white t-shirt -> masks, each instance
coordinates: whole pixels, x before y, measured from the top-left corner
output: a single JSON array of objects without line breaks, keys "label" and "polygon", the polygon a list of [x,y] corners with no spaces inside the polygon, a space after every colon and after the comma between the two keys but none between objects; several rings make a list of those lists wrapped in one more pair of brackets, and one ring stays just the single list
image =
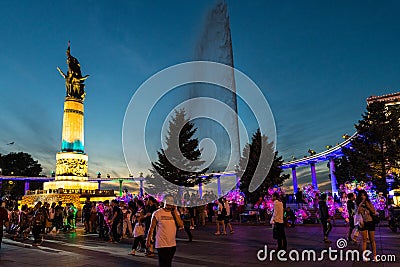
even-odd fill
[{"label": "white t-shirt", "polygon": [[134,235],[134,237],[143,236],[145,231],[144,226],[142,223],[137,222],[135,225],[133,233]]},{"label": "white t-shirt", "polygon": [[[156,233],[155,248],[172,247],[176,246],[176,224],[171,212],[172,211],[165,211],[163,207],[153,213],[152,217],[156,219]],[[175,215],[178,216],[180,215]]]}]

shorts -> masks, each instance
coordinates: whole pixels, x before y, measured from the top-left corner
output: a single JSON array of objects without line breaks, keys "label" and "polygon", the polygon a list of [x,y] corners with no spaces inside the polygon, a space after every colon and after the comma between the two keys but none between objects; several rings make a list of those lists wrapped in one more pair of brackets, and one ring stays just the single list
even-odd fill
[{"label": "shorts", "polygon": [[366,231],[364,230],[371,231],[375,231],[375,225],[373,221],[367,221],[369,222],[364,222],[364,225],[361,229],[359,226],[359,231]]},{"label": "shorts", "polygon": [[224,221],[224,217],[226,217],[221,214],[218,214],[217,219],[217,221]]}]

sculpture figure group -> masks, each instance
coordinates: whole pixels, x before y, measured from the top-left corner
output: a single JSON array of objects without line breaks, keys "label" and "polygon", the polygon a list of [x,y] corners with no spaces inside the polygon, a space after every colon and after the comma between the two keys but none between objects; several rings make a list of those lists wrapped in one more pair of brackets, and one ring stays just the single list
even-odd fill
[{"label": "sculpture figure group", "polygon": [[66,52],[67,56],[67,60],[68,70],[67,74],[64,74],[58,66],[57,69],[65,80],[66,84],[66,93],[67,97],[72,97],[83,101],[85,97],[85,93],[84,88],[85,87],[84,82],[89,76],[89,75],[82,77],[79,61],[74,57],[70,53],[70,42],[68,42],[68,47]]}]

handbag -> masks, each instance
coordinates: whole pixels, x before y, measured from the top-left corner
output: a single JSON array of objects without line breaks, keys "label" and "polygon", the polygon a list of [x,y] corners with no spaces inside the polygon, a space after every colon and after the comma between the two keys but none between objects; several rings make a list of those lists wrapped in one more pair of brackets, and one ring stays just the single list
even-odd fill
[{"label": "handbag", "polygon": [[363,219],[361,214],[357,213],[354,216],[354,225],[358,225],[361,229],[362,227],[363,229],[364,225]]},{"label": "handbag", "polygon": [[380,223],[380,219],[379,214],[378,216],[375,212],[374,214],[368,207],[368,210],[371,216],[372,220],[374,224],[378,224]]}]

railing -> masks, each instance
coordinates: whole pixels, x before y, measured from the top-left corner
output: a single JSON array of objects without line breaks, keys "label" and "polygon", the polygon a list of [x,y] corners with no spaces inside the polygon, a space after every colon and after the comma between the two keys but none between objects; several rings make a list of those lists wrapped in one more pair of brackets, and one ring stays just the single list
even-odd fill
[{"label": "railing", "polygon": [[336,152],[341,151],[342,148],[347,146],[350,145],[351,141],[359,134],[356,132],[351,136],[341,143],[337,145],[322,152],[302,158],[293,160],[288,162],[284,162],[281,167],[282,169],[293,168],[291,167],[295,165],[299,165],[303,164],[306,165],[310,164],[307,162],[311,162],[313,161],[315,162],[324,161],[329,159],[330,155],[335,153]]}]

